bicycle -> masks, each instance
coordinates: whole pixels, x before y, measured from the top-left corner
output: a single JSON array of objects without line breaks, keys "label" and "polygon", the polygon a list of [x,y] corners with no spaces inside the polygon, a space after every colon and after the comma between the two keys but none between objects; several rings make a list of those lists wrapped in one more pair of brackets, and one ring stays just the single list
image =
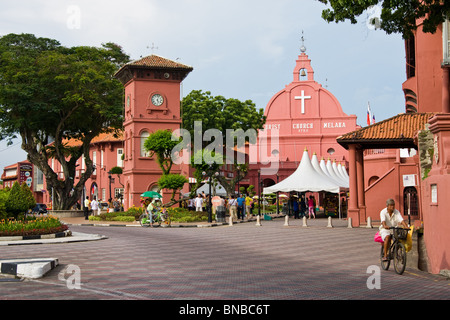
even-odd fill
[{"label": "bicycle", "polygon": [[143,227],[158,227],[163,223],[170,227],[171,224],[170,215],[166,209],[161,210],[155,210],[151,213],[150,217],[148,213],[141,214],[139,218],[140,225]]},{"label": "bicycle", "polygon": [[383,260],[384,254],[384,243],[381,244],[381,255],[380,253],[381,266],[384,270],[388,270],[390,265],[390,261],[393,260],[395,272],[400,275],[405,271],[407,255],[406,254],[406,249],[404,245],[400,240],[406,240],[408,233],[409,229],[402,228],[396,227],[390,227],[389,229],[393,230],[392,240],[387,252],[387,260]]}]

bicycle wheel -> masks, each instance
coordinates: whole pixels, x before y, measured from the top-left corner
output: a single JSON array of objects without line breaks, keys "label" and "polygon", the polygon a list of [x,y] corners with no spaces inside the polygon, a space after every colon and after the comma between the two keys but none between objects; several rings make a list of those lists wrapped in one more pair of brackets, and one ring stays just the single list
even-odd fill
[{"label": "bicycle wheel", "polygon": [[394,251],[394,268],[396,273],[400,275],[405,271],[406,265],[406,251],[405,246],[401,243],[400,242],[396,244]]},{"label": "bicycle wheel", "polygon": [[[390,265],[390,259],[385,261],[383,260],[384,254],[384,245],[381,245],[380,258],[381,266],[383,270],[388,270]],[[388,258],[389,256],[389,251],[388,253]]]},{"label": "bicycle wheel", "polygon": [[139,218],[140,225],[143,227],[148,227],[150,226],[150,222],[148,214],[144,214],[146,213],[142,214],[141,214]]},{"label": "bicycle wheel", "polygon": [[162,219],[165,225],[170,226],[171,224],[170,215],[166,212],[162,214]]},{"label": "bicycle wheel", "polygon": [[153,214],[153,227],[159,227],[161,224],[161,218],[159,214],[158,213],[154,213],[156,214]]}]

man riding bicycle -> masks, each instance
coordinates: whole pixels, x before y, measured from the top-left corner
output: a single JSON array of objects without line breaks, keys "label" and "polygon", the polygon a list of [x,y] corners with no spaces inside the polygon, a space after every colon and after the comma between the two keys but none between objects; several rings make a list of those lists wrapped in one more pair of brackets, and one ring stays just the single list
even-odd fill
[{"label": "man riding bicycle", "polygon": [[403,219],[400,212],[395,208],[395,201],[392,199],[388,199],[386,202],[386,208],[380,211],[380,216],[381,224],[379,229],[381,238],[384,242],[384,252],[383,261],[389,260],[387,256],[387,252],[391,242],[392,236],[392,231],[388,229],[392,227],[396,227],[400,223],[404,228],[408,228],[407,224]]},{"label": "man riding bicycle", "polygon": [[151,225],[153,225],[153,217],[155,214],[160,208],[161,204],[159,199],[153,199],[148,205],[146,209],[150,222]]}]

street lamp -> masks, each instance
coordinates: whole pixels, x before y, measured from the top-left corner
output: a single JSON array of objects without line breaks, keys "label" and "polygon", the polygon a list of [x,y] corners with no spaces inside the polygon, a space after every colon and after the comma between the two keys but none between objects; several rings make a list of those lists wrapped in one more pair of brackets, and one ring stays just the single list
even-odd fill
[{"label": "street lamp", "polygon": [[219,172],[215,172],[212,170],[212,166],[210,166],[210,168],[206,171],[204,171],[202,172],[203,176],[208,176],[209,180],[209,192],[208,211],[208,223],[211,223],[212,221],[212,204],[211,197],[212,199],[211,191],[212,177],[213,175],[217,177],[219,174]]},{"label": "street lamp", "polygon": [[238,191],[238,197],[240,193],[240,167],[239,165],[236,167],[237,171],[237,175]]},{"label": "street lamp", "polygon": [[109,186],[109,198],[111,202],[112,200],[112,196],[111,185],[113,181],[114,183],[114,178],[112,178],[112,174],[111,169],[109,172],[108,170]]},{"label": "street lamp", "polygon": [[258,170],[258,185],[259,183],[258,190],[259,194],[258,199],[258,216],[262,215],[261,214],[261,189],[262,185],[260,177],[260,170]]},{"label": "street lamp", "polygon": [[[276,197],[277,211],[277,215],[279,215],[279,191],[277,191]],[[278,173],[276,174],[277,180],[277,185],[279,182],[279,177]]]}]

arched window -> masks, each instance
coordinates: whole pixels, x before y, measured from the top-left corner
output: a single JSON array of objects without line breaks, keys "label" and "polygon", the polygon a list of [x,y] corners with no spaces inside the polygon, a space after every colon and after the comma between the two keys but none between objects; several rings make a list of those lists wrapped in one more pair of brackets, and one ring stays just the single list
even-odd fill
[{"label": "arched window", "polygon": [[144,143],[145,141],[149,136],[150,135],[149,132],[145,131],[143,131],[140,136],[140,156],[143,157],[147,157],[149,156],[149,152],[146,151],[144,147]]},{"label": "arched window", "polygon": [[408,215],[408,208],[409,210],[409,214],[412,216],[418,216],[419,214],[419,204],[417,191],[415,187],[406,187],[404,190],[404,194],[403,198],[404,202],[404,216]]}]

